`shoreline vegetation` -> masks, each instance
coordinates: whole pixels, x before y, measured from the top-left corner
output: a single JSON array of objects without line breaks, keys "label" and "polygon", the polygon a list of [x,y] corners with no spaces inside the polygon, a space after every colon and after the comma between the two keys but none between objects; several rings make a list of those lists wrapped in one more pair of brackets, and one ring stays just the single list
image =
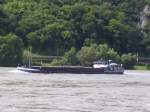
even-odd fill
[{"label": "shoreline vegetation", "polygon": [[144,64],[138,63],[138,57],[145,57],[150,58],[150,0],[108,0],[1,0],[0,3],[0,66],[8,66],[26,65],[28,64],[28,60],[32,61],[32,65],[53,66],[61,65],[76,66],[92,66],[92,62],[102,59],[107,60],[112,60],[118,63],[122,63],[125,69],[150,69],[149,65],[150,61],[148,61]]},{"label": "shoreline vegetation", "polygon": [[141,64],[143,65],[138,64],[136,65],[135,65],[133,70],[150,70],[150,64]]},{"label": "shoreline vegetation", "polygon": [[[64,54],[66,55],[62,56],[47,56],[35,54],[32,55],[32,62],[33,60],[32,64],[36,66],[92,66],[93,61],[90,61],[93,60],[95,61],[95,59],[93,55],[93,52],[90,56],[89,54],[88,57],[92,57],[90,58],[92,59],[88,58],[89,59],[91,60],[84,60],[85,61],[84,64],[81,64],[81,61],[80,63],[78,57],[76,57],[77,55],[77,51],[76,53],[74,48],[71,49],[71,50]],[[119,59],[119,58],[123,58],[119,56],[118,60],[116,60],[116,56],[114,56],[115,58],[113,58],[108,56],[108,58],[106,58],[106,55],[104,55],[105,59],[115,59],[119,64],[120,63],[125,65],[125,69],[132,70],[150,70],[150,64],[142,63],[137,62],[137,57],[135,55],[131,55],[130,53],[125,55],[124,56],[125,59]],[[27,56],[24,61],[24,64],[25,62],[28,66],[28,60],[29,60]],[[105,48],[105,52],[101,53],[104,54],[109,51],[107,51]],[[86,63],[90,63],[89,65],[85,65],[85,64]],[[87,54],[87,53],[84,52],[84,55],[85,53],[87,58]],[[106,48],[106,45],[103,45],[103,47],[105,46]],[[111,56],[113,55],[111,54],[110,54]],[[121,61],[124,60],[126,61]],[[79,50],[78,52],[80,52]],[[101,55],[100,57],[102,57]],[[132,66],[131,64],[132,62]],[[102,48],[102,45],[101,46]]]},{"label": "shoreline vegetation", "polygon": [[93,65],[93,61],[96,61],[101,59],[106,60],[112,60],[118,63],[122,63],[123,64],[125,68],[129,69],[133,69],[133,68],[136,63],[136,55],[132,55],[131,53],[120,55],[115,51],[113,50],[115,49],[109,48],[109,46],[105,44],[96,45],[98,44],[92,44],[89,46],[85,46],[81,48],[82,49],[78,51],[74,48],[72,48],[62,56],[42,56],[34,54],[31,57],[32,53],[29,51],[25,51],[24,54],[23,63],[27,65],[28,65],[28,60],[32,60],[32,65],[49,66],[84,66],[91,66]]}]

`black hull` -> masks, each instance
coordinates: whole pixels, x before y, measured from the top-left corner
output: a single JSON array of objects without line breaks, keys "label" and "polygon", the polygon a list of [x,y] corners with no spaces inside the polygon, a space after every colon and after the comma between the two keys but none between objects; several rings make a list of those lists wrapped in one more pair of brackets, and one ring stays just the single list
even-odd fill
[{"label": "black hull", "polygon": [[104,73],[104,69],[97,69],[99,68],[95,69],[91,67],[32,67],[35,69],[39,69],[40,71],[40,73],[66,73],[81,74],[95,74]]},{"label": "black hull", "polygon": [[18,67],[17,68],[18,70],[26,72],[35,73],[65,73],[80,74],[123,74],[123,72],[113,71],[106,72],[104,69],[105,68],[98,68],[88,67],[84,67],[68,66],[62,66],[58,67],[60,66],[54,67],[47,67],[33,66],[32,68]]}]

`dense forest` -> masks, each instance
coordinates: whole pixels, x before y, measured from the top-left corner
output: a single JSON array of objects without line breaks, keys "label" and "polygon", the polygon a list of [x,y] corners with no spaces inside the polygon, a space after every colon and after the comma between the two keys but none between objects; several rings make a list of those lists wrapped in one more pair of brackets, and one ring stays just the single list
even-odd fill
[{"label": "dense forest", "polygon": [[[87,58],[87,56],[82,56],[85,54],[94,55],[91,61],[98,58],[103,57],[107,57],[99,53],[96,54],[92,51],[98,52],[102,49],[110,53],[109,58],[116,53],[120,56],[130,53],[135,54],[142,56],[150,56],[150,24],[149,20],[150,16],[149,6],[150,2],[149,0],[0,0],[0,65],[5,65],[4,63],[10,64],[12,65],[16,63],[21,61],[22,50],[32,47],[32,52],[38,54],[53,56],[66,56],[69,60],[69,56],[76,60],[75,58],[79,57],[78,60],[81,64],[86,65],[91,65],[86,62],[83,59]],[[77,64],[78,62],[73,62],[70,59],[70,63]],[[77,53],[78,52],[76,57],[72,57]],[[114,58],[117,58],[116,54]],[[147,10],[144,8],[147,7]]]}]

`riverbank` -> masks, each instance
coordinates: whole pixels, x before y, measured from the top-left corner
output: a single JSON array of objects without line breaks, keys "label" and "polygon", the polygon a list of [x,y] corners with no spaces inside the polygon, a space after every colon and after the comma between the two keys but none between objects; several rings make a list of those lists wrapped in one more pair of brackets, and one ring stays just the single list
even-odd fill
[{"label": "riverbank", "polygon": [[150,64],[137,64],[139,65],[135,65],[133,70],[150,70]]}]

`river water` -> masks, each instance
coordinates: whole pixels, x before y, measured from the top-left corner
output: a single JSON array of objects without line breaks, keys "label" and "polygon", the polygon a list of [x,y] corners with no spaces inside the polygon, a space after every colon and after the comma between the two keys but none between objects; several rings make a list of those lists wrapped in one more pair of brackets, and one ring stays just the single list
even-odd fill
[{"label": "river water", "polygon": [[0,68],[0,112],[150,112],[150,71],[126,71],[124,75],[113,75],[93,74],[89,75],[85,74],[33,74],[20,72],[12,68]]}]

